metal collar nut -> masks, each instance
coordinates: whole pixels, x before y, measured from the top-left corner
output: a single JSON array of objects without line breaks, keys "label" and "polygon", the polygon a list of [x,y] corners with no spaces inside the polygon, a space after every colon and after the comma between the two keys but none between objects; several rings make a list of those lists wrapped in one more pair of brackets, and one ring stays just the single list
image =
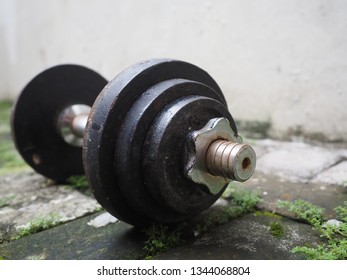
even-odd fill
[{"label": "metal collar nut", "polygon": [[186,167],[186,174],[188,178],[197,183],[206,185],[212,194],[216,194],[220,192],[226,184],[233,180],[243,182],[250,178],[254,172],[256,164],[256,156],[255,152],[251,146],[242,143],[242,138],[236,135],[230,126],[229,121],[225,118],[213,118],[202,129],[192,132],[190,135],[188,143],[188,163]]}]

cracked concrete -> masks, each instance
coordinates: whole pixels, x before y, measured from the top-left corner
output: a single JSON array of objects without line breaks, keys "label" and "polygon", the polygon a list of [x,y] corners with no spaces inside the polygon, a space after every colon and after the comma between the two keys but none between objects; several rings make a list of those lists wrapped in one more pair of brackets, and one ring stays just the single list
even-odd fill
[{"label": "cracked concrete", "polygon": [[342,161],[331,167],[323,171],[313,178],[311,181],[315,183],[321,183],[329,185],[341,185],[346,187],[347,185],[347,173],[347,161]]},{"label": "cracked concrete", "polygon": [[[321,173],[330,169],[337,164],[346,160],[347,149],[336,149],[320,147],[300,142],[282,142],[271,140],[261,140],[256,142],[255,149],[261,151],[258,157],[257,170],[264,173],[269,174],[276,175],[286,180],[297,182],[308,182],[315,178],[316,178],[315,182],[324,182],[325,178]],[[345,166],[344,164],[341,171],[341,176],[347,176]]]}]

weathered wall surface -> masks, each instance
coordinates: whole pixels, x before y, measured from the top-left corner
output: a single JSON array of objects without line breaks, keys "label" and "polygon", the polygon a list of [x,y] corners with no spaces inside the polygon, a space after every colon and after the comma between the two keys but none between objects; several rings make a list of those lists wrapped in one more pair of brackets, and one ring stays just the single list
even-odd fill
[{"label": "weathered wall surface", "polygon": [[174,1],[164,0],[129,1],[111,0],[53,0],[49,1],[41,0],[0,0],[0,99],[14,98],[29,79],[45,68],[62,63],[80,63],[95,69],[110,80],[123,68],[140,60],[156,57],[170,57],[189,61],[207,70],[220,85],[227,98],[231,112],[241,125],[252,125],[266,130],[270,136],[279,137],[304,134],[331,140],[347,139],[347,1],[341,0],[266,0],[262,1],[240,0],[178,0]]}]

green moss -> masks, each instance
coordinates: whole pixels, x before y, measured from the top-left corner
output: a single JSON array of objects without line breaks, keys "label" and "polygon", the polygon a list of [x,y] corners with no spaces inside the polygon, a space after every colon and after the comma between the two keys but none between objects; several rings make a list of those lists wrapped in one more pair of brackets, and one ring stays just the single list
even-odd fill
[{"label": "green moss", "polygon": [[278,238],[282,238],[284,235],[284,227],[278,222],[272,222],[270,225],[269,231],[271,235]]},{"label": "green moss", "polygon": [[15,196],[13,195],[9,196],[3,198],[0,198],[0,208],[4,207],[9,205],[12,200],[15,199]]},{"label": "green moss", "polygon": [[347,260],[347,201],[342,205],[335,208],[334,210],[337,216],[342,222],[339,226],[326,223],[326,218],[324,215],[324,209],[306,201],[298,200],[292,202],[286,201],[280,201],[278,205],[286,208],[295,214],[300,219],[312,225],[314,230],[320,233],[322,243],[316,246],[312,246],[308,245],[304,246],[298,246],[293,248],[292,252],[301,254],[308,259],[323,260]]},{"label": "green moss", "polygon": [[333,210],[337,213],[337,215],[343,222],[347,222],[347,201],[345,201],[343,205],[337,207]]},{"label": "green moss", "polygon": [[324,217],[323,212],[324,214],[324,209],[320,207],[316,206],[311,203],[307,201],[301,200],[300,199],[293,202],[287,201],[279,201],[278,203],[278,207],[286,208],[291,212],[293,212],[296,216],[298,218],[302,220],[307,222],[312,225],[319,225],[323,223]]},{"label": "green moss", "polygon": [[97,206],[94,211],[95,213],[100,212],[106,210],[101,206]]},{"label": "green moss", "polygon": [[239,184],[236,182],[232,182],[230,183],[229,183],[227,187],[223,193],[222,196],[222,198],[229,199],[231,199],[233,195],[234,192],[239,189]]},{"label": "green moss", "polygon": [[10,134],[10,113],[12,105],[10,102],[0,102],[0,175],[16,172],[22,171],[28,169],[28,165],[24,161],[18,153],[15,148]]},{"label": "green moss", "polygon": [[87,179],[85,175],[73,175],[75,176],[70,176],[67,180],[68,184],[73,187],[81,190],[83,189],[87,189],[89,188],[89,184]]},{"label": "green moss", "polygon": [[231,191],[231,198],[235,201],[237,205],[241,207],[243,212],[246,213],[254,212],[255,210],[256,204],[261,201],[261,199],[258,193],[254,191],[250,192],[237,187],[235,187],[232,185],[229,187],[233,189],[233,191]]},{"label": "green moss", "polygon": [[6,135],[10,135],[10,117],[12,104],[8,101],[1,101],[0,104],[0,136]]},{"label": "green moss", "polygon": [[0,175],[27,170],[28,166],[20,156],[16,150],[12,142],[12,141],[5,139],[0,134]]},{"label": "green moss", "polygon": [[[279,222],[275,221],[277,222],[271,222],[269,226],[269,231],[271,235],[278,238],[282,238],[284,235],[284,229],[283,225]],[[277,214],[271,212],[265,211],[256,211],[254,214],[259,217],[267,217],[273,220],[274,219],[275,219],[279,221],[284,218],[283,217]]]},{"label": "green moss", "polygon": [[154,256],[159,254],[175,246],[176,246],[182,242],[181,235],[182,237],[182,229],[185,225],[185,222],[179,226],[175,228],[171,228],[171,230],[168,226],[162,225],[154,225],[144,230],[144,232],[148,239],[144,242],[144,250],[146,251],[146,255],[145,259],[150,259]]},{"label": "green moss", "polygon": [[9,121],[12,107],[12,102],[10,101],[0,101],[0,119],[1,121],[5,120]]},{"label": "green moss", "polygon": [[25,227],[19,229],[18,234],[12,239],[17,239],[48,229],[60,224],[59,217],[58,215],[52,214],[50,216],[41,218],[38,218],[32,221]]},{"label": "green moss", "polygon": [[[89,183],[86,176],[84,175],[72,175],[74,176],[70,176],[67,180],[67,183],[66,188],[68,188],[76,190],[88,196],[92,196],[92,191],[89,185]],[[99,209],[102,210],[102,208]],[[98,209],[97,212],[99,211]]]}]

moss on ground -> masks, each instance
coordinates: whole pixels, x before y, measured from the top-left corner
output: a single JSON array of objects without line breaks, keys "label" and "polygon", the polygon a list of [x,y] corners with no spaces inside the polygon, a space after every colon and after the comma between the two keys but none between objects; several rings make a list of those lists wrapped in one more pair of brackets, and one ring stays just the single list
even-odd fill
[{"label": "moss on ground", "polygon": [[58,215],[54,214],[52,214],[46,217],[38,218],[37,218],[30,222],[27,226],[23,227],[18,230],[18,234],[12,239],[18,240],[17,239],[48,229],[53,227],[61,223]]},{"label": "moss on ground", "polygon": [[291,252],[301,254],[308,259],[317,260],[347,260],[347,201],[345,201],[343,205],[339,206],[334,209],[337,217],[340,221],[333,223],[329,223],[324,215],[325,210],[324,209],[304,200],[297,200],[292,202],[286,201],[280,201],[277,206],[286,208],[295,214],[297,218],[313,226],[313,230],[318,231],[322,239],[320,244],[316,246],[307,245],[305,246],[296,246]]},{"label": "moss on ground", "polygon": [[1,197],[0,198],[0,208],[7,206],[11,203],[11,201],[15,199],[15,196],[13,195],[9,195],[11,196]]},{"label": "moss on ground", "polygon": [[12,106],[11,102],[6,101],[2,101],[0,104],[0,175],[23,171],[23,170],[28,169],[28,166],[21,157],[16,150],[13,142],[11,137],[10,118],[11,110]]},{"label": "moss on ground", "polygon": [[270,226],[269,231],[271,235],[277,238],[281,238],[284,237],[284,228],[282,224],[278,222],[273,222],[269,224],[271,225]]},{"label": "moss on ground", "polygon": [[272,212],[266,211],[256,211],[255,214],[257,216],[263,216],[267,217],[272,218],[282,219],[284,217],[282,216]]}]

